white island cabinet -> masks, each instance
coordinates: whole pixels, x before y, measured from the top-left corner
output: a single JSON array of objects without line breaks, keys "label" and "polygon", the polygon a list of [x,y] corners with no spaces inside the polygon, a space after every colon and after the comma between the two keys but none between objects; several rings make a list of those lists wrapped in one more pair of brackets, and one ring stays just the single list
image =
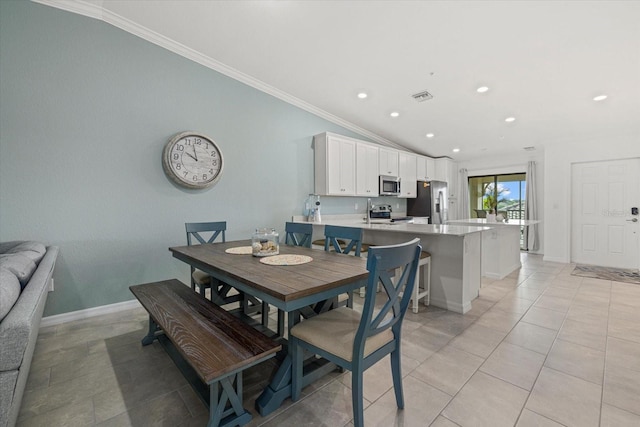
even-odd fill
[{"label": "white island cabinet", "polygon": [[539,223],[539,220],[511,220],[508,222],[491,222],[486,219],[473,218],[467,219],[448,221],[448,224],[455,225],[489,227],[482,234],[482,276],[495,279],[502,279],[514,271],[521,267],[520,252],[520,246],[521,228]]},{"label": "white island cabinet", "polygon": [[[405,222],[377,224],[366,224],[361,215],[323,215],[323,223],[313,223],[313,239],[324,239],[324,225],[336,225],[352,227],[359,227],[363,229],[363,241],[372,245],[387,245],[405,242],[417,237],[421,239],[422,248],[431,254],[431,292],[430,303],[435,306],[460,313],[466,313],[471,309],[472,301],[478,296],[481,282],[481,232],[490,228],[472,226],[419,224]],[[294,216],[293,221],[304,222],[303,217]]]}]

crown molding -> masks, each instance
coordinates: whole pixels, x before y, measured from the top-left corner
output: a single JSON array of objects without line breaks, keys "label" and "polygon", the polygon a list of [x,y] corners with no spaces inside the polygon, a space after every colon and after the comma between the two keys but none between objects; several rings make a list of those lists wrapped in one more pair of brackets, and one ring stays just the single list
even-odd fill
[{"label": "crown molding", "polygon": [[406,151],[406,148],[370,131],[332,114],[240,71],[226,65],[195,50],[112,12],[104,8],[102,0],[30,0],[37,3],[100,20],[202,65],[279,99],[324,119],[368,138],[380,144]]}]

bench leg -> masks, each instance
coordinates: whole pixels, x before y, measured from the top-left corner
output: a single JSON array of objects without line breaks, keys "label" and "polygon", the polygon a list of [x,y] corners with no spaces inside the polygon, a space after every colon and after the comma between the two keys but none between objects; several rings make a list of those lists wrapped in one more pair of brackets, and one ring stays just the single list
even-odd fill
[{"label": "bench leg", "polygon": [[[252,415],[242,407],[242,371],[210,384],[210,414],[208,427],[223,427],[242,426],[248,423],[252,419]],[[227,408],[227,403],[231,406]]]},{"label": "bench leg", "polygon": [[159,327],[152,318],[153,317],[149,316],[149,327],[147,335],[142,339],[142,345],[144,346],[149,345],[153,343],[153,341],[157,339],[156,334],[156,332],[160,329]]}]

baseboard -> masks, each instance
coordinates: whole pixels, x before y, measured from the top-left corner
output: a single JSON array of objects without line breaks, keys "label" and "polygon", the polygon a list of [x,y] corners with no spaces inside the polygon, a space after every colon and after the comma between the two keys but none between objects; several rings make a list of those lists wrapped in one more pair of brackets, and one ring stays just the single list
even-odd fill
[{"label": "baseboard", "polygon": [[566,264],[570,262],[564,258],[556,257],[545,256],[543,257],[543,261],[553,262]]},{"label": "baseboard", "polygon": [[141,306],[138,299],[96,307],[51,316],[43,317],[40,323],[41,327],[53,326],[77,320],[80,320],[102,315],[133,309]]},{"label": "baseboard", "polygon": [[504,271],[508,271],[508,273],[502,275],[498,273],[489,272],[485,272],[481,275],[486,278],[498,280],[502,280],[503,279],[522,267],[522,265],[519,261],[518,263],[514,264],[511,266],[503,269]]},{"label": "baseboard", "polygon": [[432,295],[430,298],[430,305],[431,305],[451,311],[463,314],[471,309],[471,303],[462,304],[455,302],[434,298]]}]

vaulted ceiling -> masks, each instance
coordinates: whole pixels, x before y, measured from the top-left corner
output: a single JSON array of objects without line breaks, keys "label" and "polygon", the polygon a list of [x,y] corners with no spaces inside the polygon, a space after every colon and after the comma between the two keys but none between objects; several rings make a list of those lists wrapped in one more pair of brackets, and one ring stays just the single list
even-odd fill
[{"label": "vaulted ceiling", "polygon": [[[640,133],[640,1],[171,1],[167,0],[121,1],[104,0],[84,1],[39,0],[44,3],[70,3],[93,10],[90,14],[162,44],[178,46],[182,53],[267,92],[363,133],[380,142],[390,141],[420,153],[463,160],[490,155],[521,152],[525,146],[543,150],[545,145],[625,133]],[[418,103],[411,95],[427,90],[434,98]],[[489,88],[484,94],[476,91],[482,85]],[[605,100],[593,101],[597,95],[607,95]],[[361,91],[368,95],[362,100],[357,95]]]}]

